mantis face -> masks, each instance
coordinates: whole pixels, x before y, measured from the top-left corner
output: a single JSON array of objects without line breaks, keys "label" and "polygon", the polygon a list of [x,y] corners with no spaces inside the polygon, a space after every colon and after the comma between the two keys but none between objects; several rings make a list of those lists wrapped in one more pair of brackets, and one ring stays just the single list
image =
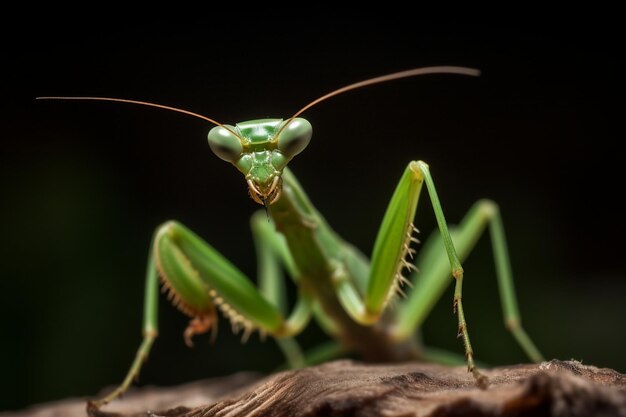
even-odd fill
[{"label": "mantis face", "polygon": [[293,157],[303,151],[308,144],[312,135],[312,126],[308,121],[302,118],[294,118],[287,121],[280,119],[261,119],[238,123],[234,126],[228,125],[215,126],[208,134],[208,140],[211,150],[220,158],[231,163],[243,173],[247,182],[251,198],[258,203],[264,205],[272,204],[279,199],[282,189],[282,172],[284,168]]}]

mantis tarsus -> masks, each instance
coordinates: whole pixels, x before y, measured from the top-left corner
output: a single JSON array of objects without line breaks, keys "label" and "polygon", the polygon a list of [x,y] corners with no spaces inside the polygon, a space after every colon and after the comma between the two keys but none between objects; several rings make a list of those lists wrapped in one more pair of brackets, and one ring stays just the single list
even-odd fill
[{"label": "mantis tarsus", "polygon": [[[428,349],[419,344],[415,333],[447,286],[451,275],[456,280],[453,305],[458,318],[458,336],[462,339],[468,368],[480,385],[485,386],[488,379],[476,368],[462,302],[463,269],[461,265],[485,229],[489,229],[506,326],[532,361],[541,361],[541,355],[521,326],[503,228],[498,206],[490,200],[478,201],[455,229],[448,228],[428,165],[422,161],[409,162],[392,197],[381,224],[370,260],[335,233],[316,209],[286,164],[305,149],[312,135],[311,123],[299,116],[309,108],[327,99],[351,90],[383,82],[425,74],[456,74],[477,76],[480,72],[471,68],[442,66],[421,68],[390,74],[346,86],[312,101],[287,119],[265,119],[225,125],[207,117],[181,109],[141,101],[96,97],[40,97],[46,98],[113,101],[157,107],[198,117],[216,125],[208,134],[209,147],[218,157],[232,164],[244,174],[252,199],[267,209],[253,214],[251,224],[257,251],[259,289],[241,272],[210,245],[180,223],[171,220],[157,228],[152,241],[146,276],[142,343],[122,384],[106,397],[91,403],[92,407],[99,407],[122,395],[137,376],[157,335],[157,305],[160,279],[174,305],[192,318],[184,333],[185,342],[190,346],[194,335],[217,330],[218,310],[230,321],[234,332],[243,332],[244,341],[254,330],[275,337],[291,366],[302,366],[306,361],[294,338],[314,316],[323,329],[336,340],[336,352],[355,352],[370,361],[397,361],[432,357]],[[412,223],[423,183],[427,189],[440,234],[433,233],[414,261],[415,228]],[[279,277],[282,267],[298,286],[298,299],[289,316],[283,315],[284,283]],[[406,286],[414,287],[404,299],[394,299]],[[405,277],[405,271],[417,270],[421,272]],[[397,308],[387,308],[393,299]]]}]

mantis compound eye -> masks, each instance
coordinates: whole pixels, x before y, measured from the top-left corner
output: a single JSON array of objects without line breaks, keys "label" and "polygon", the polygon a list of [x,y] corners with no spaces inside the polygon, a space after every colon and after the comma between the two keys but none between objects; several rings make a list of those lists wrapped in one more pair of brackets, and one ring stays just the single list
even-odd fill
[{"label": "mantis compound eye", "polygon": [[240,157],[243,150],[240,138],[226,128],[221,126],[217,126],[210,130],[208,137],[208,142],[211,149],[216,156],[225,161],[233,163]]},{"label": "mantis compound eye", "polygon": [[283,154],[289,158],[291,158],[303,151],[309,143],[312,135],[312,126],[308,121],[302,118],[295,118],[288,124],[280,134],[278,141],[278,148]]}]

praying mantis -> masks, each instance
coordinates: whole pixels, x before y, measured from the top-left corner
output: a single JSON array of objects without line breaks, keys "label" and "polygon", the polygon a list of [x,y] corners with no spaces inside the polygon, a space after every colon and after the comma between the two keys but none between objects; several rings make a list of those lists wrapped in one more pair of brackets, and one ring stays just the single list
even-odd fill
[{"label": "praying mantis", "polygon": [[[434,74],[480,75],[478,70],[464,67],[440,66],[418,68],[369,79],[342,87],[312,101],[287,119],[259,119],[228,125],[199,114],[173,107],[140,101],[105,97],[38,97],[44,99],[100,100],[155,107],[197,117],[215,125],[208,134],[208,144],[216,156],[232,165],[244,175],[251,198],[265,207],[252,215],[251,223],[258,265],[257,286],[210,244],[179,222],[169,221],[156,228],[151,244],[145,281],[143,325],[143,339],[123,383],[103,398],[90,402],[90,406],[98,408],[121,396],[138,376],[158,334],[157,311],[159,289],[166,291],[171,302],[191,319],[183,334],[186,345],[192,346],[194,335],[210,332],[215,338],[219,313],[229,321],[235,333],[241,333],[244,341],[255,331],[274,337],[292,367],[304,366],[306,358],[294,338],[304,329],[312,318],[335,340],[330,349],[318,352],[318,356],[357,353],[367,361],[398,361],[435,358],[428,348],[421,345],[415,334],[453,278],[455,282],[453,308],[458,320],[458,337],[462,339],[467,367],[481,387],[489,382],[476,365],[463,306],[462,289],[464,274],[462,263],[485,230],[489,230],[505,324],[531,361],[540,362],[543,357],[521,325],[502,220],[497,204],[489,200],[477,201],[455,229],[448,227],[428,164],[419,160],[409,161],[398,183],[382,220],[370,258],[339,236],[316,209],[295,176],[287,166],[292,159],[304,151],[312,137],[312,126],[301,114],[321,102],[352,90],[403,78]],[[417,256],[417,231],[413,222],[422,188],[425,183],[439,231],[427,240]],[[281,270],[285,270],[297,287],[298,298],[289,314],[284,313],[285,293]]]}]

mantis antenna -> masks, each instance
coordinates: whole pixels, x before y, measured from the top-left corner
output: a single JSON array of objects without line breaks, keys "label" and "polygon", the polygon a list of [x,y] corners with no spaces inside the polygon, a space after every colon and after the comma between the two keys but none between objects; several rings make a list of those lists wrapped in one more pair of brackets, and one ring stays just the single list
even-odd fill
[{"label": "mantis antenna", "polygon": [[220,123],[208,117],[186,110],[169,106],[149,102],[134,100],[115,98],[83,96],[42,96],[35,99],[46,100],[90,100],[101,101],[118,102],[134,104],[164,109],[181,113],[202,119],[225,129],[234,134],[236,137],[241,138],[237,133]]},{"label": "mantis antenna", "polygon": [[480,76],[480,70],[466,67],[448,66],[432,66],[412,69],[377,77],[354,83],[332,91],[312,101],[300,109],[292,116],[288,120],[282,127],[276,135],[277,138],[284,128],[296,118],[305,111],[323,101],[330,98],[349,91],[376,84],[408,77],[430,74],[457,74],[471,76]]},{"label": "mantis antenna", "polygon": [[[305,111],[321,102],[338,95],[349,91],[372,85],[394,80],[416,76],[430,74],[457,74],[471,76],[480,76],[480,71],[476,69],[466,67],[448,66],[434,66],[412,69],[394,73],[369,79],[348,85],[330,92],[312,101],[300,109],[284,123],[275,136],[276,139],[288,124]],[[225,129],[241,139],[237,133],[220,123],[208,117],[193,112],[178,108],[149,102],[134,100],[115,98],[83,96],[42,96],[35,99],[80,100],[88,100],[105,101],[127,103],[140,105],[154,107],[181,113],[202,119]]]}]

